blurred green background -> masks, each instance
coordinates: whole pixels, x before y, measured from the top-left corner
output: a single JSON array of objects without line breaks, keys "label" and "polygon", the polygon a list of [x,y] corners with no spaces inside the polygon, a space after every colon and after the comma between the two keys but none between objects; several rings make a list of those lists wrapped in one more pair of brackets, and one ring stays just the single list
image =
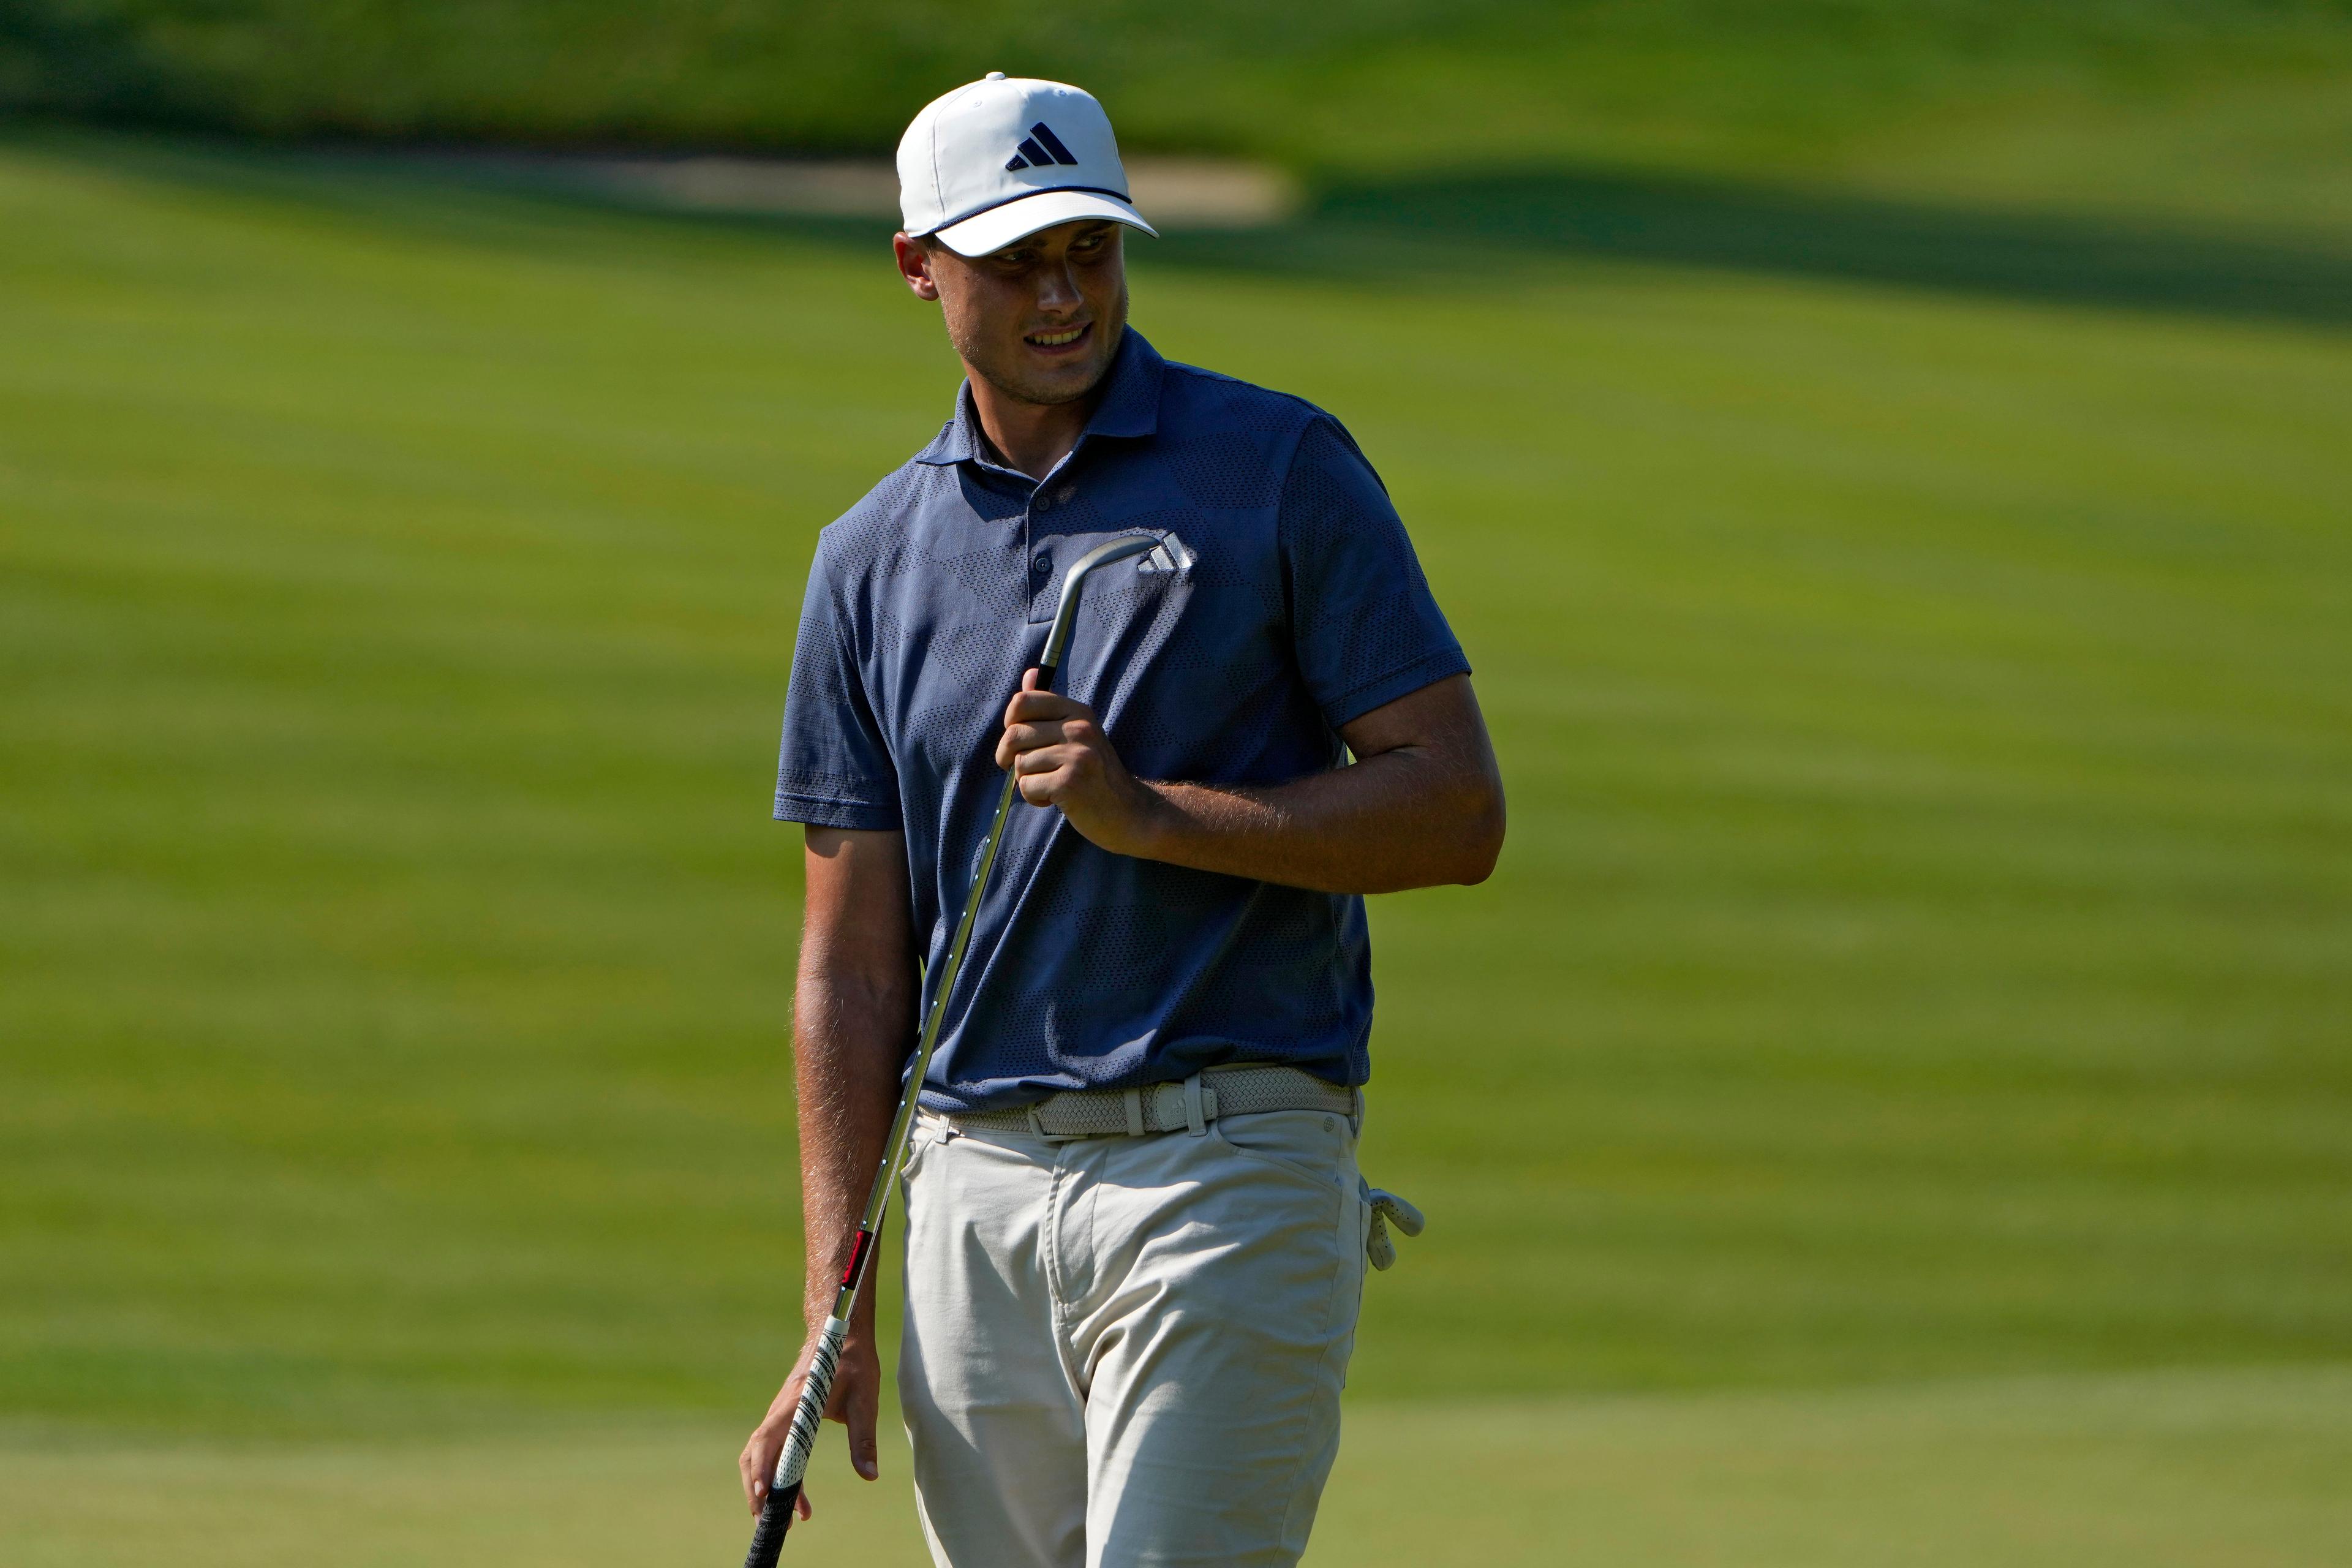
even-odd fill
[{"label": "blurred green background", "polygon": [[[2352,1553],[2352,8],[2205,1],[1294,6],[814,5],[0,0],[0,1559],[36,1565],[730,1562],[742,1544],[731,1458],[798,1342],[787,1033],[798,837],[765,817],[793,626],[814,533],[938,427],[957,374],[934,318],[895,284],[880,224],[651,213],[365,145],[882,153],[922,100],[988,68],[1071,76],[1102,93],[1132,148],[1270,162],[1308,192],[1289,223],[1135,244],[1136,321],[1165,353],[1308,395],[1347,421],[1391,485],[1473,659],[1513,795],[1512,840],[1491,884],[1374,900],[1381,1014],[1367,1170],[1432,1211],[1432,1229],[1368,1289],[1342,1457],[1313,1553],[1327,1563],[2325,1564]],[[900,1463],[853,1488],[830,1438],[804,1549],[920,1562]]]}]

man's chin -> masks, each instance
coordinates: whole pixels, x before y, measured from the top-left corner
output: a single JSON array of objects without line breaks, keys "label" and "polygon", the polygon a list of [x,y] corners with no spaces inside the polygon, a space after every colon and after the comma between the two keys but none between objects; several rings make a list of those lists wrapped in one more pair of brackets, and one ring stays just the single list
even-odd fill
[{"label": "man's chin", "polygon": [[1095,394],[1107,375],[1115,354],[1119,333],[1108,335],[1103,347],[1081,362],[1064,364],[1030,363],[1025,353],[1011,363],[982,365],[982,374],[998,391],[1023,402],[1042,406],[1056,406],[1080,401]]},{"label": "man's chin", "polygon": [[1009,374],[995,367],[982,367],[984,375],[998,391],[1022,402],[1041,406],[1056,406],[1080,401],[1090,395],[1099,385],[1108,369],[1108,364],[1089,367],[1090,374],[1081,376],[1074,374],[1035,374],[1025,367]]}]

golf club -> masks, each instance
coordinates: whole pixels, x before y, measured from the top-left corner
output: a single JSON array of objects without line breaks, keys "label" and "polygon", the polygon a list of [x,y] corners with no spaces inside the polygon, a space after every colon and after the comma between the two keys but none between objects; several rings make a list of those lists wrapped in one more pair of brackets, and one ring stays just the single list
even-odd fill
[{"label": "golf club", "polygon": [[[1009,769],[950,946],[942,963],[904,1089],[830,1314],[824,1322],[745,1561],[745,1568],[773,1568],[792,1521],[838,1365],[850,1320],[908,1144],[928,1066],[988,882],[1017,788],[1017,773]],[[1152,550],[1162,542],[1154,534],[1118,537],[1091,550],[1068,568],[1051,629],[1039,660],[1039,689],[1049,689],[1066,646],[1087,578],[1097,568]]]}]

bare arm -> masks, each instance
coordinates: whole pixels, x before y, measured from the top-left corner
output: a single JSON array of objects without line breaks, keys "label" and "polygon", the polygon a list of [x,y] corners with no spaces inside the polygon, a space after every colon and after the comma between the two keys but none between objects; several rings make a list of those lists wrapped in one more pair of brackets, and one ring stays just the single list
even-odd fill
[{"label": "bare arm", "polygon": [[1346,725],[1340,734],[1356,760],[1348,766],[1271,786],[1241,786],[1139,780],[1129,773],[1087,706],[1034,689],[1034,670],[1009,706],[996,762],[1019,771],[1022,795],[1034,805],[1058,805],[1084,837],[1112,852],[1323,891],[1372,894],[1449,883],[1476,883],[1492,872],[1505,833],[1505,805],[1497,764],[1467,676],[1451,677],[1378,708]]},{"label": "bare arm", "polygon": [[[806,1252],[804,1311],[811,1340],[829,1311],[899,1095],[899,1079],[913,1037],[919,989],[902,834],[810,827],[805,832],[806,899],[794,1010],[795,1068]],[[874,1292],[861,1294],[826,1414],[847,1426],[852,1460],[866,1479],[877,1474],[875,1428],[881,1375],[872,1333]],[[801,1357],[740,1458],[751,1511],[758,1513],[797,1401],[810,1348],[804,1343]]]}]

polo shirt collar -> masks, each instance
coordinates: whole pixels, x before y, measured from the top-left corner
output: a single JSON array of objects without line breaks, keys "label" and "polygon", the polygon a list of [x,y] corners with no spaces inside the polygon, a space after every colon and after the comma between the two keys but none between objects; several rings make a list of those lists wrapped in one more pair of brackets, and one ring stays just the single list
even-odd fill
[{"label": "polo shirt collar", "polygon": [[1144,437],[1156,433],[1164,362],[1141,333],[1129,327],[1123,334],[1121,344],[1105,381],[1104,394],[1086,428],[1086,435],[1118,437]]},{"label": "polo shirt collar", "polygon": [[[1129,327],[1123,334],[1119,348],[1103,384],[1103,393],[1083,435],[1139,438],[1155,435],[1164,361],[1139,332]],[[942,466],[979,460],[984,449],[968,381],[958,388],[955,414],[937,437],[912,459],[919,463]]]}]

